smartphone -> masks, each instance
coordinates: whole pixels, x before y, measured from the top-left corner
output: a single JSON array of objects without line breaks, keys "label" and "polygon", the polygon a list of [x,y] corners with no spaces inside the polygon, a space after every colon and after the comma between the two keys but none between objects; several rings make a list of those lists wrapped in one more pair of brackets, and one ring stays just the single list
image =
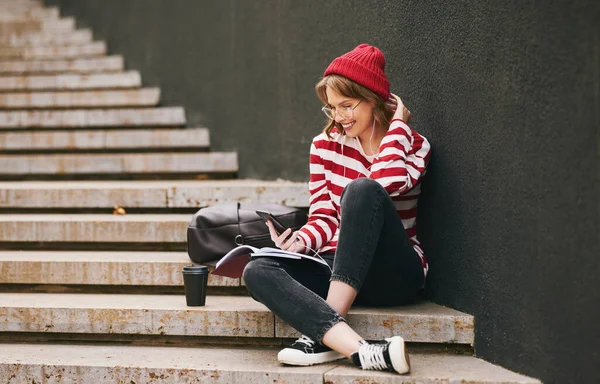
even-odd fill
[{"label": "smartphone", "polygon": [[288,228],[284,225],[271,214],[267,212],[261,211],[254,211],[266,222],[268,219],[272,222],[274,227],[279,234],[282,234]]}]

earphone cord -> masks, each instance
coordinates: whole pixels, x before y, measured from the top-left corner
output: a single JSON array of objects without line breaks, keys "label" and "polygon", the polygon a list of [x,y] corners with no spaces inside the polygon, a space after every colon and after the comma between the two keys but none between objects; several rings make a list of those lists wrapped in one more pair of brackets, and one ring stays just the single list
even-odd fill
[{"label": "earphone cord", "polygon": [[330,271],[332,273],[333,273],[332,269],[326,261],[321,257],[317,251],[306,245],[304,245],[305,248],[310,250],[310,251],[314,252],[314,256],[318,257],[319,259],[323,261]]},{"label": "earphone cord", "polygon": [[370,148],[372,152],[372,154],[376,156],[377,155],[379,155],[374,152],[372,145],[372,139],[374,134],[375,120],[375,119],[373,120],[372,131],[370,136],[369,145],[370,143]]}]

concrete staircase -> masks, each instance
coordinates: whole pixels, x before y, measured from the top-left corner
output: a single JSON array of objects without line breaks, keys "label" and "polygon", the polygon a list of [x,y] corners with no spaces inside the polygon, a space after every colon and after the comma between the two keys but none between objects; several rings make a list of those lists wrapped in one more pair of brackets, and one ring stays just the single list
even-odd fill
[{"label": "concrete staircase", "polygon": [[470,315],[427,302],[403,308],[354,308],[347,319],[365,338],[374,339],[400,334],[409,342],[413,372],[405,377],[383,372],[362,372],[345,361],[313,367],[285,367],[276,362],[276,351],[299,334],[246,294],[243,281],[210,275],[206,307],[186,307],[180,269],[191,262],[185,252],[185,230],[193,212],[200,207],[228,201],[281,203],[306,208],[308,199],[306,183],[236,180],[237,154],[210,152],[209,130],[202,127],[186,127],[184,108],[160,106],[160,89],[142,87],[140,73],[125,70],[122,56],[107,56],[104,42],[93,42],[90,30],[75,30],[73,18],[59,18],[59,11],[29,0],[0,0],[0,383],[461,383],[540,383],[473,357],[474,319]]}]

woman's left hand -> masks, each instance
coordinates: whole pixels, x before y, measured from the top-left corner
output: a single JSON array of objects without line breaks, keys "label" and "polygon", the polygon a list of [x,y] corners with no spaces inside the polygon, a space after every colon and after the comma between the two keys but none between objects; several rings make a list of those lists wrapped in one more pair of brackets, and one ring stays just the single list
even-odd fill
[{"label": "woman's left hand", "polygon": [[305,253],[306,246],[301,238],[297,236],[297,231],[292,233],[291,227],[279,235],[269,219],[266,223],[270,233],[272,239],[277,247],[285,251],[301,253]]},{"label": "woman's left hand", "polygon": [[388,102],[391,108],[395,110],[394,114],[393,119],[401,119],[407,124],[410,118],[411,113],[406,107],[402,101],[400,97],[392,93]]}]

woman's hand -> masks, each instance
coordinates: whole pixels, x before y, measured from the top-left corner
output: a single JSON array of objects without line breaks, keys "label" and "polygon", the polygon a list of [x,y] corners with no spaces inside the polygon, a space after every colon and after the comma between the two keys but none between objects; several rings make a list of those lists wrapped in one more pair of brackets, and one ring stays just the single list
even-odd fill
[{"label": "woman's hand", "polygon": [[388,105],[395,111],[394,115],[392,119],[400,119],[407,123],[409,121],[411,114],[402,101],[399,96],[392,93],[388,101]]},{"label": "woman's hand", "polygon": [[286,229],[283,233],[279,234],[277,232],[269,219],[266,223],[270,233],[271,238],[277,247],[285,251],[301,253],[305,253],[306,246],[301,238],[297,236],[297,232],[292,233],[292,229],[290,228]]}]

